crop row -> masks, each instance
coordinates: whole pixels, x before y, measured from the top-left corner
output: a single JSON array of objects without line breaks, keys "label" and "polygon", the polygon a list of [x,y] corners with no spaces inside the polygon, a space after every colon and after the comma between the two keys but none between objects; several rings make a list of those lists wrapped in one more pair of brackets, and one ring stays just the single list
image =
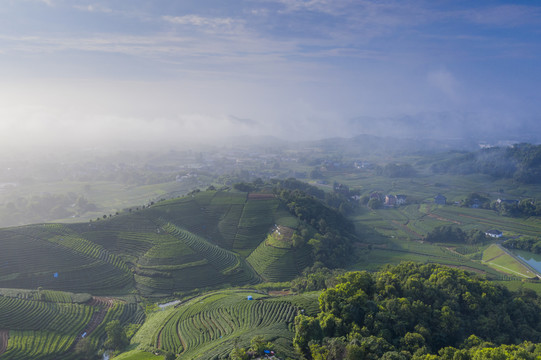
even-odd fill
[{"label": "crop row", "polygon": [[80,254],[56,244],[37,238],[30,237],[20,234],[7,231],[2,231],[0,234],[0,245],[2,249],[0,253],[0,266],[3,274],[10,272],[35,272],[46,271],[53,263],[55,266],[66,267],[75,266],[90,262],[90,259],[86,259]]},{"label": "crop row", "polygon": [[60,291],[46,290],[37,290],[15,289],[3,288],[5,289],[0,289],[0,295],[3,296],[10,297],[27,300],[38,300],[59,303],[66,303],[79,302],[74,300],[74,296],[77,300],[81,297],[84,297],[84,294],[75,294],[67,292]]},{"label": "crop row", "polygon": [[89,231],[115,231],[146,232],[151,232],[155,230],[156,226],[150,217],[139,213],[134,208],[131,213],[122,214],[105,220],[95,221],[89,224],[82,223],[82,224],[69,225],[78,232]]},{"label": "crop row", "polygon": [[243,193],[237,193],[220,191],[216,192],[211,202],[210,201],[211,206],[221,205],[226,204],[228,205],[233,204],[238,205],[242,205],[246,202],[247,196]]},{"label": "crop row", "polygon": [[266,237],[270,228],[274,223],[274,214],[278,205],[277,200],[274,199],[270,200],[254,200],[248,201],[244,207],[241,217],[238,224],[238,229],[234,243],[234,249],[253,249],[257,247],[260,242]]},{"label": "crop row", "polygon": [[277,323],[288,323],[292,322],[296,313],[296,308],[285,302],[252,301],[244,300],[233,306],[212,308],[189,315],[186,311],[177,316],[173,317],[164,326],[161,333],[162,347],[167,350],[176,352],[185,345],[187,350],[197,347],[205,343],[228,337],[236,332],[249,330],[250,331],[270,326]]},{"label": "crop row", "polygon": [[237,267],[239,264],[238,256],[233,253],[216,245],[209,242],[201,237],[181,228],[169,223],[169,224],[163,226],[170,232],[186,243],[191,249],[201,254],[214,266],[220,271],[225,271]]},{"label": "crop row", "polygon": [[[264,278],[270,281],[281,281],[288,280],[298,275],[300,269],[297,268],[295,255],[296,249],[275,248],[271,246],[267,246],[264,241],[247,257],[246,261],[252,266],[254,270]],[[299,258],[305,266],[309,261],[309,256],[300,256]]]},{"label": "crop row", "polygon": [[224,240],[224,245],[229,248],[233,247],[244,205],[242,204],[231,204],[225,214],[218,224],[218,228]]},{"label": "crop row", "polygon": [[20,331],[14,330],[10,332],[10,338],[8,343],[8,347],[5,353],[0,356],[0,359],[19,360],[25,360],[29,359],[38,360],[47,360],[58,359],[60,355],[64,353],[68,350],[75,339],[75,334],[63,334],[55,332],[43,330],[39,331],[31,331],[33,330]]},{"label": "crop row", "polygon": [[0,296],[0,328],[10,329],[31,330],[39,330],[44,329],[67,332],[77,332],[87,323],[92,315],[94,308],[86,305],[62,303],[53,303],[20,299],[2,296]]},{"label": "crop row", "polygon": [[61,237],[50,238],[49,241],[62,245],[86,256],[101,260],[121,269],[128,270],[127,266],[120,258],[106,250],[105,248],[81,237],[74,235],[65,235]]}]

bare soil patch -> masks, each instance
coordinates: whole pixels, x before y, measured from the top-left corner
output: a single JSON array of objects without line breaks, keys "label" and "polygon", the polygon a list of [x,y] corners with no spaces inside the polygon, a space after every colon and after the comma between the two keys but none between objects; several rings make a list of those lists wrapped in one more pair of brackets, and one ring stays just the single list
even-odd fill
[{"label": "bare soil patch", "polygon": [[4,353],[7,349],[8,345],[9,334],[9,330],[0,330],[0,355]]}]

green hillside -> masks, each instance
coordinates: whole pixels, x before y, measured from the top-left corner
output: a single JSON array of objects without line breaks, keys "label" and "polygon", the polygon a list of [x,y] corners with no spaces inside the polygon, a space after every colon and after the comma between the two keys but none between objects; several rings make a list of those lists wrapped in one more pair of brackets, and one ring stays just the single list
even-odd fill
[{"label": "green hillside", "polygon": [[[107,327],[117,319],[124,331],[134,331],[145,319],[143,301],[147,304],[161,298],[194,296],[213,289],[254,285],[263,281],[289,281],[313,264],[315,256],[325,256],[324,244],[341,233],[342,229],[331,227],[333,223],[345,224],[336,211],[306,197],[288,193],[287,200],[271,193],[248,193],[232,191],[197,191],[181,198],[163,201],[85,223],[63,224],[40,224],[0,229],[0,294],[0,359],[80,359],[84,349],[97,349],[108,343]],[[221,292],[188,301],[190,305],[167,311],[167,316],[146,323],[148,338],[141,342],[145,347],[178,354],[186,360],[204,354],[204,358],[228,355],[237,345],[248,346],[255,335],[260,335],[276,344],[276,350],[289,356],[294,354],[291,344],[294,329],[292,324],[299,307],[308,303],[305,297],[290,297],[264,298],[262,294],[238,290]],[[315,217],[317,206],[326,211]],[[317,300],[313,295],[308,302],[313,303]],[[249,294],[256,300],[246,300]],[[306,212],[301,203],[307,204]]]},{"label": "green hillside", "polygon": [[[287,203],[270,193],[256,194],[228,191],[194,192],[184,197],[158,203],[87,223],[67,224],[46,224],[0,229],[0,287],[34,289],[38,288],[106,295],[136,293],[145,296],[161,297],[199,289],[254,284],[263,280],[282,281],[292,279],[313,262],[312,248],[305,243],[314,235],[320,243],[325,237],[306,222],[315,222],[312,218],[301,219],[288,210]],[[299,239],[295,246],[280,247],[264,241],[277,225],[289,230],[289,241],[294,234]],[[329,209],[325,212],[330,220],[334,213]],[[323,256],[318,246],[318,256]],[[298,204],[295,211],[299,214]]]}]

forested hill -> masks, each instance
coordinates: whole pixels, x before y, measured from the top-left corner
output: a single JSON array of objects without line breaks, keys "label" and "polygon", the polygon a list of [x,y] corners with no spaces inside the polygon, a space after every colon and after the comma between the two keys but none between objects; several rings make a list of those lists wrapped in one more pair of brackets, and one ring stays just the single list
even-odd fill
[{"label": "forested hill", "polygon": [[[500,286],[458,270],[434,264],[419,264],[408,262],[373,274],[365,272],[352,272],[339,277],[337,286],[324,291],[319,299],[321,312],[314,317],[299,315],[296,319],[296,333],[294,342],[306,358],[319,359],[466,359],[534,359],[541,354],[541,346],[522,342],[526,341],[541,342],[541,300],[533,291],[525,289],[515,294]],[[510,346],[499,346],[503,344],[522,344]]]},{"label": "forested hill", "polygon": [[465,174],[469,174],[480,173],[492,176],[496,178],[512,178],[516,181],[521,183],[532,184],[541,182],[541,145],[523,144],[517,144],[513,146],[504,148],[497,147],[482,149],[476,152],[458,153],[452,153],[449,158],[432,164],[431,170],[436,173]]}]

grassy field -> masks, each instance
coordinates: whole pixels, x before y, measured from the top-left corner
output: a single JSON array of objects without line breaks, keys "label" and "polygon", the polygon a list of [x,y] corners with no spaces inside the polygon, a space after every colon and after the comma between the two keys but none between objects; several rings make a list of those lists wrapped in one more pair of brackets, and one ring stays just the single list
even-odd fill
[{"label": "grassy field", "polygon": [[487,264],[492,267],[500,271],[507,273],[511,275],[518,276],[525,278],[534,278],[536,275],[520,262],[503,250],[500,246],[493,244],[484,251],[483,254],[482,262]]}]

